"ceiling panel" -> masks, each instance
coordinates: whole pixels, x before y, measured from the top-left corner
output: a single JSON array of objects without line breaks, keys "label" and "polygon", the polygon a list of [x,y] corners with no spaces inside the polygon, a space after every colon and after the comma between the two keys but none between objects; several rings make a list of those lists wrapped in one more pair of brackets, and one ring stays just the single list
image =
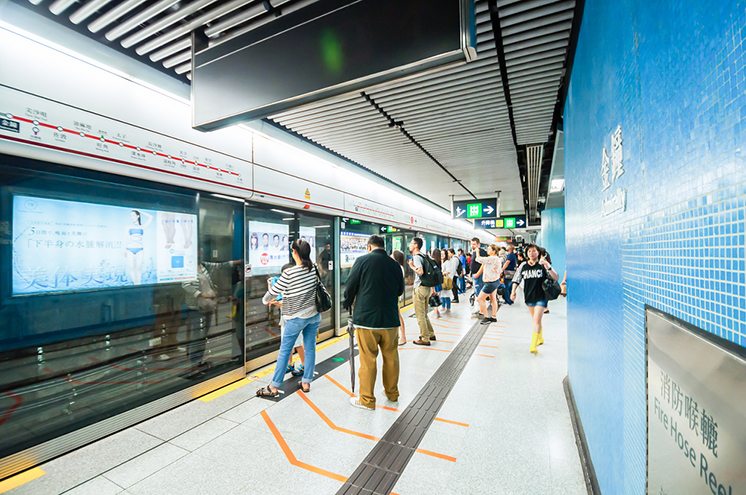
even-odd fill
[{"label": "ceiling panel", "polygon": [[[536,185],[542,167],[535,162],[543,156],[535,146],[553,145],[557,104],[563,85],[571,34],[577,23],[575,0],[475,0],[478,60],[380,85],[302,106],[271,116],[270,121],[387,178],[447,209],[452,197],[488,196],[500,189],[504,211],[535,210],[539,189]],[[84,0],[13,0],[185,81],[191,77],[191,31],[202,32],[213,45],[272,21],[277,17],[312,4],[315,0]],[[532,167],[525,167],[527,146],[531,144]],[[495,32],[501,33],[496,43]]]}]

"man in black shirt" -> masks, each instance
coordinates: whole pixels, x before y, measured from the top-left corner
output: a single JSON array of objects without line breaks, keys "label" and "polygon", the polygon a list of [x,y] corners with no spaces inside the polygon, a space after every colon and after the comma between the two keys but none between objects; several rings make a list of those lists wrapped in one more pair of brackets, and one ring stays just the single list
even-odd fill
[{"label": "man in black shirt", "polygon": [[506,261],[503,266],[503,271],[505,290],[503,296],[506,304],[512,305],[514,301],[510,298],[512,286],[512,281],[518,266],[518,259],[515,253],[515,248],[513,244],[508,244],[507,251]]},{"label": "man in black shirt", "polygon": [[360,384],[360,397],[351,397],[350,401],[353,406],[368,410],[374,410],[376,402],[374,393],[377,357],[380,348],[383,360],[382,374],[385,394],[391,403],[396,403],[399,397],[398,384],[399,369],[398,346],[398,327],[400,323],[398,303],[399,297],[404,291],[404,282],[400,265],[384,251],[384,239],[374,234],[368,240],[367,248],[370,253],[357,259],[352,267],[344,292],[345,299],[343,306],[349,309],[354,303],[353,321],[355,325],[360,356],[359,380]]}]

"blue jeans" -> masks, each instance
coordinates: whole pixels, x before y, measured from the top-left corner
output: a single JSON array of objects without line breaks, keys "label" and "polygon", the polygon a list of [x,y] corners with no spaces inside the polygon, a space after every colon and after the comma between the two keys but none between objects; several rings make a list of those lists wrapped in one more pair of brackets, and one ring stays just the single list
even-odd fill
[{"label": "blue jeans", "polygon": [[321,315],[317,313],[316,315],[308,318],[294,318],[285,320],[284,327],[284,331],[281,342],[277,363],[273,377],[270,385],[276,388],[280,387],[284,379],[287,364],[293,349],[293,346],[299,334],[302,333],[303,337],[305,357],[304,372],[302,379],[302,383],[309,383],[313,380],[315,364],[316,340],[319,327],[321,320]]},{"label": "blue jeans", "polygon": [[442,307],[445,309],[451,309],[451,299],[450,297],[441,295],[441,299]]},{"label": "blue jeans", "polygon": [[464,293],[466,289],[465,280],[464,276],[460,276],[459,278],[458,276],[458,285],[459,293]]},{"label": "blue jeans", "polygon": [[513,281],[506,281],[505,285],[505,289],[503,297],[506,304],[511,305],[515,302],[511,300],[512,282]]},{"label": "blue jeans", "polygon": [[479,277],[474,277],[473,279],[474,293],[476,297],[480,294],[482,286],[483,286],[483,277],[481,276]]}]

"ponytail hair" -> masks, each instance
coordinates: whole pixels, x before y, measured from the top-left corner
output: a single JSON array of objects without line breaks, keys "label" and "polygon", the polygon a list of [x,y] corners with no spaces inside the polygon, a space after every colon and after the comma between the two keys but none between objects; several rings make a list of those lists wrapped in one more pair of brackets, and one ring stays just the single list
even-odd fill
[{"label": "ponytail hair", "polygon": [[296,251],[301,261],[302,266],[306,268],[309,272],[313,268],[313,264],[310,258],[311,249],[310,244],[306,241],[301,239],[297,239],[292,242],[291,249]]}]

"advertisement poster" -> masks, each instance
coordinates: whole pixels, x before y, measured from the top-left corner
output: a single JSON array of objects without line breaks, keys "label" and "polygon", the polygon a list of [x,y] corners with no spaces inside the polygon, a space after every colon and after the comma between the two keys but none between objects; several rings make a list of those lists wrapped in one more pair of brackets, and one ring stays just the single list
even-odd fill
[{"label": "advertisement poster", "polygon": [[341,261],[341,268],[348,268],[352,267],[356,259],[366,254],[367,254],[367,243],[369,235],[365,234],[348,232],[342,231],[340,237]]},{"label": "advertisement poster", "polygon": [[290,258],[289,249],[289,226],[285,224],[279,224],[255,221],[249,221],[249,261],[252,267],[252,275],[262,275],[279,273],[282,266],[289,262]]},{"label": "advertisement poster", "polygon": [[13,199],[12,295],[54,293],[184,281],[193,279],[196,275],[198,257],[197,244],[197,215],[190,214],[16,195]]}]

